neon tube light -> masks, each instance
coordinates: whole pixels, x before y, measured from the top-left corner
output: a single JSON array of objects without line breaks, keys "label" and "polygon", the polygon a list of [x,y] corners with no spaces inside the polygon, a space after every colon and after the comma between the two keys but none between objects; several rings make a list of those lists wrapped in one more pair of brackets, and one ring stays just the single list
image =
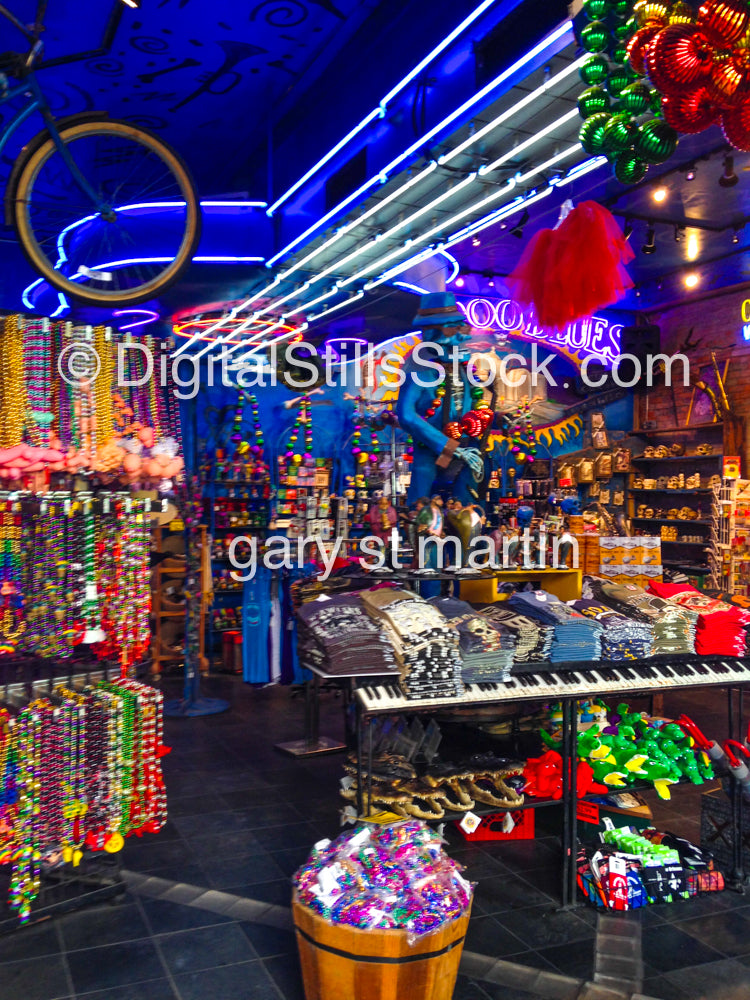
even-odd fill
[{"label": "neon tube light", "polygon": [[309,316],[309,323],[312,323],[342,308],[347,305],[352,303],[360,299],[364,296],[364,291],[360,290],[357,293],[341,302],[326,309],[317,314]]},{"label": "neon tube light", "polygon": [[557,129],[562,127],[574,119],[580,119],[579,109],[575,108],[568,112],[508,151],[489,164],[480,167],[479,174],[483,177],[512,159],[518,154],[536,144],[540,139],[544,138]]},{"label": "neon tube light", "polygon": [[[433,161],[424,169],[356,219],[339,229],[331,237],[305,257],[280,274],[282,280],[314,259],[320,254],[417,183],[434,171],[437,165],[442,165],[449,162],[457,155],[472,145],[540,97],[542,97],[563,79],[578,69],[586,57],[581,57],[543,85],[521,99],[486,126],[465,140],[452,150],[438,158],[437,162]],[[269,265],[277,258],[271,257]],[[454,280],[454,276],[449,281]]]},{"label": "neon tube light", "polygon": [[456,258],[445,250],[439,250],[439,254],[446,258],[453,267],[453,271],[450,277],[446,279],[446,285],[453,282],[460,272],[460,266]]},{"label": "neon tube light", "polygon": [[379,106],[372,111],[287,190],[268,208],[266,214],[271,217],[277,209],[340,151],[373,120],[384,116],[388,103],[402,91],[431,62],[439,55],[493,4],[495,0],[485,0],[470,14],[426,56],[379,102]]},{"label": "neon tube light", "polygon": [[153,310],[137,308],[115,310],[112,315],[118,317],[125,316],[143,316],[146,318],[135,320],[119,328],[122,331],[132,330],[142,326],[147,325],[159,319],[159,313]]},{"label": "neon tube light", "polygon": [[574,72],[578,70],[589,54],[576,60],[555,76],[517,102],[514,106],[503,112],[497,117],[477,131],[447,153],[440,156],[437,161],[441,165],[448,163],[472,145],[489,134],[519,111],[535,102],[537,98],[543,96],[555,86]]},{"label": "neon tube light", "polygon": [[[339,269],[398,232],[458,193],[473,182],[477,176],[476,172],[469,175],[453,187],[448,188],[425,205],[421,207],[386,231],[367,243],[358,247],[344,258],[335,262],[317,275],[316,281]],[[347,279],[346,284],[351,279]]]},{"label": "neon tube light", "polygon": [[426,289],[411,283],[402,281],[395,281],[392,285],[400,287],[417,294],[427,294],[428,290]]},{"label": "neon tube light", "polygon": [[381,170],[378,174],[372,177],[325,215],[282,249],[267,262],[267,266],[271,266],[329,221],[376,184],[385,182],[392,170],[415,152],[420,150],[447,126],[467,112],[500,85],[568,34],[572,35],[572,22],[567,20],[552,33],[531,49],[497,77],[460,106]]}]

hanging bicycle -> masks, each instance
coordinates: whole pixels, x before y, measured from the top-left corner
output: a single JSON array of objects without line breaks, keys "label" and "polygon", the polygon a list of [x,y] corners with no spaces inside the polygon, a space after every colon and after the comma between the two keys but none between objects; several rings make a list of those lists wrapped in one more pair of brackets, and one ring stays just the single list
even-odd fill
[{"label": "hanging bicycle", "polygon": [[38,0],[35,25],[25,26],[0,3],[0,15],[12,23],[32,43],[28,53],[0,52],[0,106],[20,97],[24,103],[0,129],[0,155],[13,133],[35,112],[40,112],[46,127],[23,148],[8,179],[5,195],[5,222],[16,229],[23,252],[34,268],[54,287],[81,302],[114,307],[150,299],[176,280],[191,260],[201,235],[200,203],[188,170],[180,156],[151,131],[124,121],[116,121],[99,112],[84,113],[55,120],[35,72],[107,53],[111,46],[124,7],[116,0],[99,49],[43,61],[41,35],[48,0]]}]

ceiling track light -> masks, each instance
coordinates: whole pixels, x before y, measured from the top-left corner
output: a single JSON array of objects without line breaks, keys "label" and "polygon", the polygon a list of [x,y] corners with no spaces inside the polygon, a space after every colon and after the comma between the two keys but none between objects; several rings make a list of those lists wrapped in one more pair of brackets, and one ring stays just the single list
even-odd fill
[{"label": "ceiling track light", "polygon": [[139,9],[141,6],[141,0],[121,0],[127,6],[134,9]]},{"label": "ceiling track light", "polygon": [[731,155],[726,155],[723,162],[724,166],[724,171],[718,182],[719,186],[726,188],[734,187],[739,182],[739,178],[734,169],[734,157]]},{"label": "ceiling track light", "polygon": [[696,169],[695,164],[691,164],[686,171],[685,177],[686,181],[690,182],[695,180],[696,174]]},{"label": "ceiling track light", "polygon": [[646,235],[646,241],[641,248],[642,253],[649,255],[656,252],[655,235],[655,230],[653,224],[649,224]]},{"label": "ceiling track light", "polygon": [[679,244],[682,241],[685,229],[685,227],[678,224],[674,228],[674,241]]},{"label": "ceiling track light", "polygon": [[634,228],[632,220],[626,219],[624,224],[623,233],[625,240],[629,240],[632,235]]}]

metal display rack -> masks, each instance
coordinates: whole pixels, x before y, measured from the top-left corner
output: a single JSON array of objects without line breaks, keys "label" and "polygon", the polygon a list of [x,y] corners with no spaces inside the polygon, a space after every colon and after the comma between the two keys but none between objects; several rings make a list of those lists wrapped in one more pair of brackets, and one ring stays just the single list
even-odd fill
[{"label": "metal display rack", "polygon": [[[562,741],[561,750],[563,779],[562,798],[558,800],[530,799],[508,811],[513,811],[559,804],[563,808],[561,837],[563,854],[561,898],[564,910],[576,905],[577,879],[576,861],[578,844],[577,831],[579,802],[586,801],[590,796],[577,797],[577,703],[582,694],[568,695],[561,688],[559,695],[551,696],[548,689],[536,694],[530,687],[515,699],[497,699],[497,704],[509,705],[554,700],[560,702],[562,710]],[[377,709],[367,706],[360,692],[355,699],[356,715],[358,815],[364,817],[371,813],[373,740],[373,719],[380,715],[438,713],[442,715],[464,710],[472,704],[459,698],[451,705],[433,703],[428,699],[410,701],[402,707]],[[681,657],[680,664],[706,669],[714,662],[731,668],[730,676],[722,686],[726,688],[730,738],[743,738],[743,691],[750,683],[750,658],[694,657]],[[727,882],[740,892],[744,891],[745,876],[741,851],[744,837],[741,798],[737,783],[733,781],[731,794],[734,864]],[[537,664],[533,674],[543,678],[546,669],[554,672],[616,669],[623,666],[623,661],[585,661],[560,664]],[[653,697],[663,692],[657,684],[644,680],[643,686],[631,690],[630,694]],[[676,663],[676,657],[652,657],[642,663],[658,673],[660,664]],[[593,684],[586,697],[606,696],[611,693],[606,686]],[[704,686],[696,679],[679,686],[698,688]],[[503,812],[495,807],[479,810],[478,814]],[[363,762],[366,758],[368,780],[363,782]],[[491,700],[478,700],[475,705],[490,706]],[[635,667],[642,661],[627,661],[627,666]],[[450,821],[451,817],[446,813],[439,823]],[[456,812],[455,819],[460,819],[462,814]]]},{"label": "metal display rack", "polygon": [[[126,892],[126,884],[122,877],[120,855],[85,850],[83,859],[77,868],[67,863],[42,871],[40,891],[32,906],[30,918],[23,925],[7,904],[7,879],[3,873],[4,868],[0,865],[0,935],[11,933],[19,928],[71,910],[96,904]],[[52,694],[56,685],[64,683],[70,686],[84,686],[118,674],[118,670],[105,661],[51,661],[38,658],[21,658],[10,656],[0,660],[0,700],[11,703]]]}]

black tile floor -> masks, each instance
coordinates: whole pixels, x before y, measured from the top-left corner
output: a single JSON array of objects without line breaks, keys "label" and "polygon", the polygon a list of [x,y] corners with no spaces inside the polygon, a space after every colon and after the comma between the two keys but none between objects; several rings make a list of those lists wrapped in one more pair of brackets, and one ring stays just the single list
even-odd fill
[{"label": "black tile floor", "polygon": [[[317,839],[338,834],[340,755],[296,761],[275,751],[273,743],[301,736],[304,703],[285,689],[251,689],[234,678],[216,677],[204,682],[204,694],[230,699],[231,710],[218,716],[167,720],[165,741],[173,750],[163,761],[169,799],[170,821],[158,835],[128,840],[122,862],[129,871],[171,883],[187,883],[167,900],[150,896],[145,880],[114,902],[75,912],[0,938],[0,1000],[206,1000],[304,1000],[291,929],[212,912],[237,896],[284,908],[290,904],[290,877]],[[522,982],[523,965],[546,975],[544,997],[576,997],[581,982],[592,978],[597,913],[585,907],[564,913],[558,909],[559,857],[554,810],[540,810],[537,840],[521,842],[469,844],[452,828],[445,829],[451,855],[466,865],[469,877],[478,882],[466,951],[501,960],[496,966]],[[685,903],[656,907],[627,916],[642,923],[645,995],[668,1000],[750,1000],[750,897],[728,892]],[[657,824],[694,839],[699,839],[699,789],[680,788],[670,803],[654,803]],[[722,697],[701,695],[670,696],[665,711],[692,714],[712,737],[725,736],[726,714]],[[541,995],[475,975],[460,975],[453,1000],[538,1000]],[[336,736],[342,732],[341,703],[333,694],[323,695],[322,732]],[[179,692],[166,684],[168,696]]]}]

